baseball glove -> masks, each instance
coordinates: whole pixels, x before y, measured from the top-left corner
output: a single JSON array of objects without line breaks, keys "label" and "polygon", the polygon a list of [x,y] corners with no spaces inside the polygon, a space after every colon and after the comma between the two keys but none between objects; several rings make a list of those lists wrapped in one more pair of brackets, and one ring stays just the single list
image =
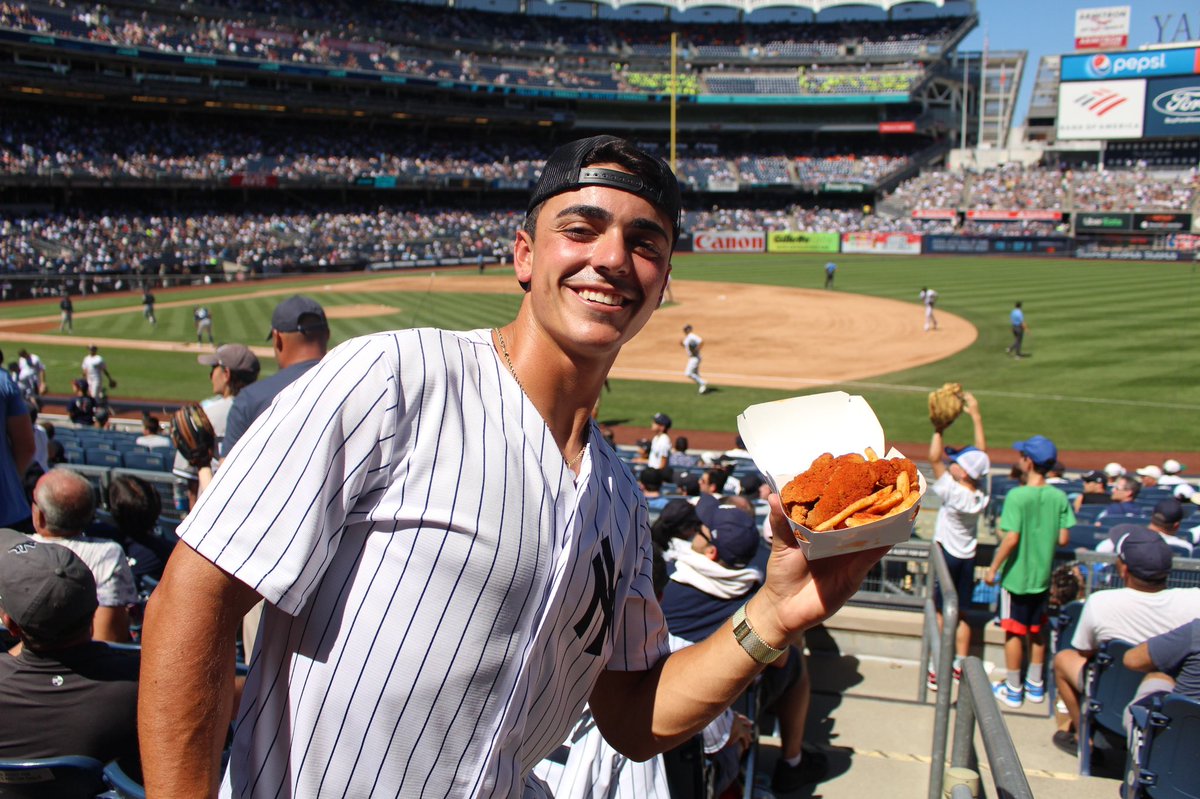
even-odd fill
[{"label": "baseball glove", "polygon": [[197,467],[209,465],[214,457],[215,447],[215,433],[207,414],[199,404],[192,403],[182,407],[175,412],[172,418],[171,438],[176,448],[188,463]]},{"label": "baseball glove", "polygon": [[941,388],[931,392],[928,396],[929,413],[931,422],[936,431],[942,431],[955,421],[964,409],[963,389],[959,383],[946,383]]}]

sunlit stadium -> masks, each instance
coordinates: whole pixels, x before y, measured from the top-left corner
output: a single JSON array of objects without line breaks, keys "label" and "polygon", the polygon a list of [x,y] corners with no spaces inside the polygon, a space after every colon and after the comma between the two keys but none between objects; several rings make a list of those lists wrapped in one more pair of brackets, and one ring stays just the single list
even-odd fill
[{"label": "sunlit stadium", "polygon": [[[7,419],[0,452],[0,636],[9,652],[0,671],[0,797],[290,796],[731,797],[1193,797],[1200,704],[1200,300],[1200,16],[1154,2],[1108,7],[963,0],[332,0],[0,1],[0,389]],[[592,147],[563,179],[554,159],[599,135],[625,140]]]}]

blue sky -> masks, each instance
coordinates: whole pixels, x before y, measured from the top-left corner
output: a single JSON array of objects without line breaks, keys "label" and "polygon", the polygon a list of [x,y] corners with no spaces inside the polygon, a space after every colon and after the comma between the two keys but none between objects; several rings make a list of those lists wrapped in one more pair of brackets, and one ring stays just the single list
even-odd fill
[{"label": "blue sky", "polygon": [[1023,124],[1028,110],[1028,102],[1040,57],[1049,54],[1065,54],[1073,51],[1075,9],[1127,5],[1131,7],[1130,49],[1159,41],[1159,26],[1154,19],[1156,15],[1164,23],[1168,42],[1179,31],[1180,16],[1186,16],[1192,38],[1200,39],[1200,3],[1183,0],[1131,0],[1111,2],[1064,2],[1060,0],[979,0],[977,5],[981,24],[963,43],[962,50],[982,50],[985,30],[991,50],[1028,50],[1028,59],[1014,120],[1015,125]]}]

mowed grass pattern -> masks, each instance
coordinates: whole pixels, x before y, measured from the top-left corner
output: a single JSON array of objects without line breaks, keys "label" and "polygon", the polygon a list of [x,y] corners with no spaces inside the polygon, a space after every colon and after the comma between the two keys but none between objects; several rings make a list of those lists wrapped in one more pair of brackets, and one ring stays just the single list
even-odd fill
[{"label": "mowed grass pattern", "polygon": [[[958,314],[976,325],[980,338],[966,350],[941,362],[843,386],[813,387],[813,392],[839,388],[868,397],[893,441],[926,441],[929,433],[924,394],[947,380],[959,381],[979,396],[992,446],[1005,447],[1015,439],[1042,432],[1069,449],[1148,449],[1174,453],[1200,452],[1200,351],[1195,347],[1200,326],[1200,278],[1195,264],[1126,264],[1034,259],[837,256],[836,289],[911,302],[915,320],[921,318],[918,290],[927,285],[940,291],[938,310]],[[316,284],[365,280],[361,291],[319,295],[325,305],[383,304],[395,309],[392,314],[332,321],[333,342],[389,328],[432,325],[461,329],[499,325],[512,317],[520,300],[517,296],[439,293],[437,285],[455,275],[421,273],[410,278],[426,285],[424,293],[371,291],[368,276],[328,277]],[[655,411],[670,412],[678,428],[729,431],[731,443],[737,414],[749,404],[782,398],[790,392],[726,387],[700,398],[692,385],[614,380],[603,398],[601,418],[645,426]],[[678,256],[675,262],[675,279],[743,282],[821,289],[825,256]],[[104,351],[120,383],[119,395],[187,400],[207,393],[207,374],[188,354],[109,350]],[[152,332],[143,320],[136,294],[77,301],[76,335],[195,342],[190,306],[159,309],[159,327]],[[238,297],[282,283],[196,288],[196,298],[212,307],[217,342],[263,343],[278,296]],[[48,362],[53,391],[66,389],[59,375],[77,375],[82,349],[39,345],[31,348]],[[1003,354],[1011,340],[1007,315],[1016,299],[1024,302],[1030,329],[1025,348],[1033,357],[1018,362]],[[129,312],[92,319],[79,318],[78,311],[123,305]],[[804,331],[780,330],[798,348],[797,372],[803,375]],[[56,312],[53,303],[39,309],[17,308],[7,319]],[[156,292],[161,303],[191,299],[191,293]],[[951,441],[969,438],[969,429],[951,429]],[[312,280],[296,282],[297,291],[313,290]],[[3,344],[10,360],[21,343]],[[264,363],[264,375],[275,371],[269,357]],[[704,335],[702,318],[693,321]]]}]

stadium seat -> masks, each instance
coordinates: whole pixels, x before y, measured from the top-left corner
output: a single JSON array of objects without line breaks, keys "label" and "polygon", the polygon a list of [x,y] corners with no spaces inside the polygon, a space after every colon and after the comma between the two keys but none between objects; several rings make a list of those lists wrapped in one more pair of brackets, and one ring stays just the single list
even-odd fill
[{"label": "stadium seat", "polygon": [[1200,759],[1196,755],[1196,742],[1200,740],[1200,701],[1173,693],[1154,701],[1154,707],[1131,707],[1134,728],[1131,733],[1130,767],[1125,774],[1125,799],[1148,797],[1155,799],[1200,799]]},{"label": "stadium seat", "polygon": [[72,444],[63,443],[63,447],[64,455],[68,464],[83,464],[85,461],[85,451],[82,447]]},{"label": "stadium seat", "polygon": [[84,463],[93,466],[104,466],[113,467],[122,465],[122,458],[121,453],[113,449],[108,449],[96,447],[90,447],[84,451]]},{"label": "stadium seat", "polygon": [[1125,708],[1134,696],[1143,676],[1140,672],[1136,672],[1125,667],[1122,661],[1124,654],[1133,647],[1126,642],[1113,640],[1105,642],[1087,667],[1085,677],[1085,695],[1081,705],[1080,728],[1078,734],[1080,775],[1091,776],[1094,736],[1098,733],[1107,732],[1109,740],[1123,740],[1125,736],[1122,716]]},{"label": "stadium seat", "polygon": [[102,763],[92,758],[76,756],[36,759],[12,759],[0,760],[0,799],[94,799],[104,788]]},{"label": "stadium seat", "polygon": [[139,469],[153,471],[166,471],[168,464],[166,456],[156,452],[134,450],[123,452],[121,465],[127,468]]},{"label": "stadium seat", "polygon": [[103,773],[103,779],[111,789],[103,794],[103,799],[146,799],[146,792],[144,787],[131,777],[114,761],[105,766]]}]

